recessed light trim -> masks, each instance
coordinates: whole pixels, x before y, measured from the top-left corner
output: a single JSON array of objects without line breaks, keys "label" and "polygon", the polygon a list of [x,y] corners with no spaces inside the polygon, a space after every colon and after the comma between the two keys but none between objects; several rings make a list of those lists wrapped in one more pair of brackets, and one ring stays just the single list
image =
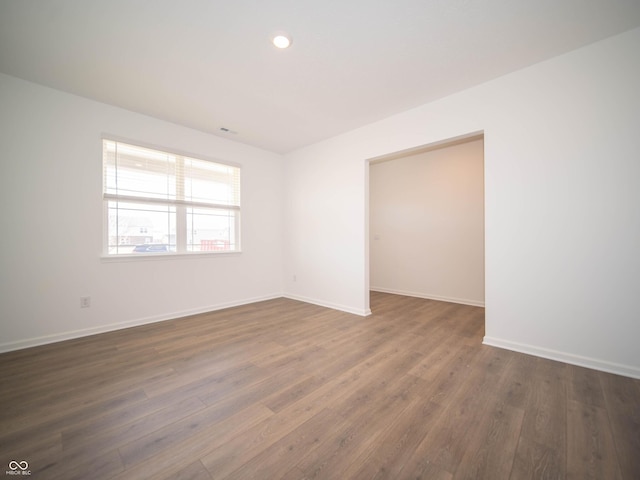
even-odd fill
[{"label": "recessed light trim", "polygon": [[283,32],[279,32],[272,37],[272,42],[275,47],[279,49],[285,49],[289,47],[292,43],[291,36]]}]

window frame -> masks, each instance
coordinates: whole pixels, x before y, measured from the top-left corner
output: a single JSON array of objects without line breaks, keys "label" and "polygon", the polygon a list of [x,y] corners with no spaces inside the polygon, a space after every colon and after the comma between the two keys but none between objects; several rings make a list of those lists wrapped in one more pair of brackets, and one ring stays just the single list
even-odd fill
[{"label": "window frame", "polygon": [[[181,257],[221,256],[242,254],[241,234],[242,230],[241,200],[242,190],[242,167],[239,163],[230,162],[161,146],[150,144],[110,135],[102,135],[100,142],[101,147],[102,201],[103,216],[102,221],[102,260],[144,260]],[[129,146],[152,150],[162,154],[208,162],[218,166],[237,168],[239,179],[235,193],[238,198],[236,205],[209,204],[198,202],[191,202],[183,199],[169,200],[154,200],[153,205],[171,205],[175,208],[176,240],[176,251],[116,253],[110,253],[109,234],[109,202],[119,201],[126,204],[132,198],[125,195],[118,196],[107,192],[105,142],[112,142]],[[231,250],[216,250],[194,251],[188,249],[188,241],[187,220],[189,208],[234,211],[234,242],[235,248]],[[144,198],[136,198],[134,202],[146,205]],[[180,186],[176,185],[176,189],[184,191],[184,184]]]}]

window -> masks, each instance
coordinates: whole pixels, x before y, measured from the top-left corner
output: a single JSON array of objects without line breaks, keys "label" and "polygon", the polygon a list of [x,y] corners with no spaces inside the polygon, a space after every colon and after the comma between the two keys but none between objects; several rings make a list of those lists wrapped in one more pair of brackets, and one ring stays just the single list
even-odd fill
[{"label": "window", "polygon": [[103,144],[103,196],[105,209],[106,251],[108,255],[152,255],[178,253],[217,252],[239,252],[240,200],[240,168],[205,160],[104,139]]}]

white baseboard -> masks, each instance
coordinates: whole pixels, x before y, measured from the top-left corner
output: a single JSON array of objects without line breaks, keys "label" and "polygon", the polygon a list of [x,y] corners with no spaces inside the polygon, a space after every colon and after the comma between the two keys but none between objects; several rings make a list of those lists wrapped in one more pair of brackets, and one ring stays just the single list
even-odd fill
[{"label": "white baseboard", "polygon": [[369,288],[372,291],[414,297],[427,299],[447,302],[468,305],[473,306],[484,307],[485,305],[484,301],[470,300],[451,297],[447,297],[429,294],[414,292],[400,290],[390,289],[382,287],[372,287]]},{"label": "white baseboard", "polygon": [[330,309],[337,310],[361,316],[367,316],[372,314],[371,309],[357,309],[339,304],[335,304],[299,295],[291,294],[284,294],[283,297],[286,298],[325,307]]},{"label": "white baseboard", "polygon": [[640,379],[640,368],[632,366],[614,363],[602,360],[534,346],[491,337],[485,336],[483,340],[483,344],[549,359],[559,361],[565,363],[633,378]]},{"label": "white baseboard", "polygon": [[0,353],[63,341],[137,326],[180,318],[188,316],[220,310],[278,298],[282,298],[282,294],[276,294],[265,296],[252,298],[181,311],[155,316],[147,317],[116,323],[83,329],[48,335],[0,344]]}]

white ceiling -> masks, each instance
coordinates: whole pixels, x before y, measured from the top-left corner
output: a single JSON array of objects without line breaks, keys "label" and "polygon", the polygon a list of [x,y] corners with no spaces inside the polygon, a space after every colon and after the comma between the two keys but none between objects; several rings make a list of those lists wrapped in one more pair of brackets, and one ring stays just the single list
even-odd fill
[{"label": "white ceiling", "polygon": [[[0,0],[0,72],[280,153],[284,153],[386,117],[640,25],[640,0],[165,0]],[[292,34],[294,44],[287,51],[276,50],[269,42],[270,35],[280,29]],[[225,135],[219,128],[223,126],[238,133]]]}]

